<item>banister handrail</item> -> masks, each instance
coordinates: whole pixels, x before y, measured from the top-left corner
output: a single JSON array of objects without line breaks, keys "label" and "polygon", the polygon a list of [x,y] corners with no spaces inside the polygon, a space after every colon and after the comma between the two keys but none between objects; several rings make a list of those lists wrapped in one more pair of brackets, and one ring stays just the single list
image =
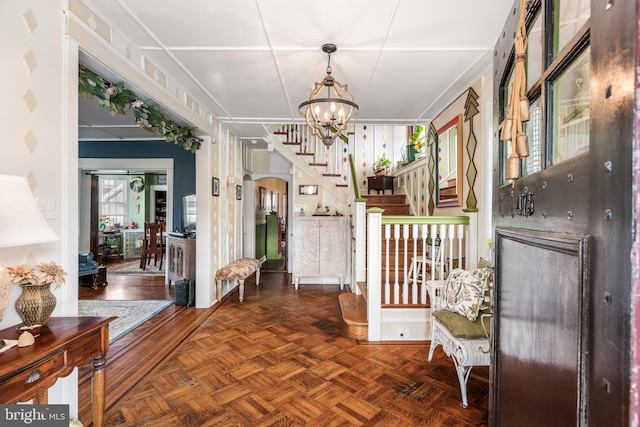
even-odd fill
[{"label": "banister handrail", "polygon": [[382,216],[382,224],[424,224],[428,225],[435,224],[460,225],[468,225],[470,221],[469,217],[464,215],[458,216],[409,216],[389,215],[387,216]]}]

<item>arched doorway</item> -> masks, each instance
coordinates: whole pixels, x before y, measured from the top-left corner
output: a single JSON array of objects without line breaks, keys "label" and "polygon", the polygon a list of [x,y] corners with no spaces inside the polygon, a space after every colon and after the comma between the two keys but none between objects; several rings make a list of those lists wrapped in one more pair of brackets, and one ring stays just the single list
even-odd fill
[{"label": "arched doorway", "polygon": [[263,178],[255,181],[256,201],[256,224],[255,245],[256,258],[265,260],[262,267],[263,271],[287,271],[287,258],[288,246],[287,238],[288,216],[288,181],[277,178]]}]

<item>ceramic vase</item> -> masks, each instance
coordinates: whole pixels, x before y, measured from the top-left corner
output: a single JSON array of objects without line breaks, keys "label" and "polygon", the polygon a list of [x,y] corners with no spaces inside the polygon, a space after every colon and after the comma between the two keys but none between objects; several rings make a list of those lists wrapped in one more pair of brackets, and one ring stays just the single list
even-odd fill
[{"label": "ceramic vase", "polygon": [[35,284],[27,283],[20,285],[22,292],[15,302],[15,307],[17,312],[25,325],[29,325],[39,323],[46,325],[56,305],[56,298],[50,290],[50,283],[44,284]]}]

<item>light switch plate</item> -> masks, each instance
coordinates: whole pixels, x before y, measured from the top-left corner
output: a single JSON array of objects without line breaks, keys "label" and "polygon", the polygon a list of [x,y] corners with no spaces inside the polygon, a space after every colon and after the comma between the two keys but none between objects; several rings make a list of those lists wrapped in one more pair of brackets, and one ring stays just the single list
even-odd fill
[{"label": "light switch plate", "polygon": [[51,220],[55,219],[56,215],[55,204],[55,199],[48,197],[50,198],[40,198],[38,201],[38,205],[44,219]]}]

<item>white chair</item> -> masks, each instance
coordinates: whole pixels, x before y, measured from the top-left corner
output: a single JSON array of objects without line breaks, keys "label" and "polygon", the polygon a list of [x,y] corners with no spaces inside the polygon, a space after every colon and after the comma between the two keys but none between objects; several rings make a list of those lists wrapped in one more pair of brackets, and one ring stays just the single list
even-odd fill
[{"label": "white chair", "polygon": [[431,323],[432,333],[430,349],[427,360],[431,362],[436,346],[441,345],[445,354],[453,359],[461,391],[461,407],[468,408],[467,390],[466,385],[473,366],[490,366],[490,346],[491,338],[490,319],[492,315],[488,309],[479,315],[475,323],[458,314],[447,310],[440,309],[446,280],[427,280],[427,286],[431,307]]},{"label": "white chair", "polygon": [[[415,277],[416,282],[422,285],[426,284],[426,280],[443,280],[447,278],[448,272],[448,264],[444,255],[446,254],[445,243],[438,247],[436,255],[434,260],[428,257],[416,256],[412,257],[409,271],[407,275],[407,282],[412,283]],[[425,273],[425,277],[423,277],[423,270]],[[440,273],[442,270],[442,277],[440,277]]]}]

